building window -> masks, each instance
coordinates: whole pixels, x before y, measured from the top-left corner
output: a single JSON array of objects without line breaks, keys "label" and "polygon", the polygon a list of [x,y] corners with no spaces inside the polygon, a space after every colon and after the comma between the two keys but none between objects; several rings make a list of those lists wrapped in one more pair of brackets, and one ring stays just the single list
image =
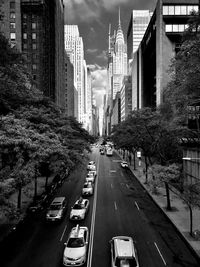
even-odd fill
[{"label": "building window", "polygon": [[181,15],[187,15],[187,10],[186,6],[182,6],[181,5],[180,10]]},{"label": "building window", "polygon": [[11,22],[10,25],[10,29],[15,29],[15,25],[16,26],[14,22]]},{"label": "building window", "polygon": [[10,9],[15,9],[15,2],[10,2]]},{"label": "building window", "polygon": [[23,16],[24,19],[27,19],[27,14],[24,13]]},{"label": "building window", "polygon": [[27,33],[23,33],[23,39],[27,39]]},{"label": "building window", "polygon": [[174,32],[179,32],[179,28],[178,25],[174,24],[176,25],[173,25],[173,29],[171,30]]},{"label": "building window", "polygon": [[11,19],[15,19],[16,16],[14,12],[10,12],[10,17]]},{"label": "building window", "polygon": [[10,39],[11,41],[15,41],[16,39],[16,33],[10,33]]},{"label": "building window", "polygon": [[198,12],[198,6],[188,6],[187,9],[187,14],[189,15],[192,13],[190,12],[196,11],[194,12]]},{"label": "building window", "polygon": [[35,50],[37,49],[37,45],[36,44],[32,44],[32,49]]},{"label": "building window", "polygon": [[169,15],[174,15],[175,14],[174,10],[174,6],[169,6]]},{"label": "building window", "polygon": [[37,78],[37,77],[34,73],[33,78],[34,82]]},{"label": "building window", "polygon": [[27,48],[27,44],[25,42],[23,45],[23,49],[26,50]]},{"label": "building window", "polygon": [[36,29],[36,23],[32,23],[32,29]]},{"label": "building window", "polygon": [[181,6],[175,6],[175,15],[181,15]]},{"label": "building window", "polygon": [[37,69],[37,65],[35,64],[33,64],[32,67],[33,70],[36,70]]},{"label": "building window", "polygon": [[36,37],[36,33],[32,33],[32,39],[34,39],[35,41]]},{"label": "building window", "polygon": [[166,25],[165,30],[167,32],[172,32],[172,25],[170,24],[171,25]]}]

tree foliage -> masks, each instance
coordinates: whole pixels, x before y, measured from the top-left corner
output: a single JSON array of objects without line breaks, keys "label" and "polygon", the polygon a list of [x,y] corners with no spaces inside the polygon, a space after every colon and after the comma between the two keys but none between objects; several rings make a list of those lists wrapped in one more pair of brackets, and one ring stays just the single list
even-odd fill
[{"label": "tree foliage", "polygon": [[[27,71],[26,66],[26,61],[16,48],[10,46],[8,42],[2,34],[0,34],[0,113],[1,117],[0,122],[0,202],[6,203],[5,199],[14,191],[19,191],[18,204],[18,208],[20,208],[21,196],[21,191],[22,187],[31,181],[35,180],[35,188],[37,185],[37,178],[40,172],[48,178],[49,175],[54,175],[58,174],[61,176],[70,170],[78,163],[82,162],[82,155],[85,150],[90,151],[89,143],[94,141],[93,137],[73,118],[61,113],[60,109],[47,97],[46,97],[36,88],[32,84],[31,77]],[[45,166],[45,170],[41,170]],[[37,187],[34,191],[37,192]]]}]

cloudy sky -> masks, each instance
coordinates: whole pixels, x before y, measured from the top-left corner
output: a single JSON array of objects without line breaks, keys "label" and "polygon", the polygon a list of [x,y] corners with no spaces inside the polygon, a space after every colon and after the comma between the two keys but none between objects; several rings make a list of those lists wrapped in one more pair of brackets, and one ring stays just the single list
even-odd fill
[{"label": "cloudy sky", "polygon": [[108,46],[108,30],[110,23],[112,32],[118,28],[118,9],[120,8],[122,29],[124,33],[125,40],[132,9],[148,9],[152,11],[154,10],[157,0],[64,0],[65,8],[65,24],[73,24],[78,25],[80,34],[83,39],[85,58],[87,65],[90,65],[92,73],[93,82],[92,84],[94,93],[96,97],[98,106],[102,105],[102,98],[106,89],[107,61],[106,54]]}]

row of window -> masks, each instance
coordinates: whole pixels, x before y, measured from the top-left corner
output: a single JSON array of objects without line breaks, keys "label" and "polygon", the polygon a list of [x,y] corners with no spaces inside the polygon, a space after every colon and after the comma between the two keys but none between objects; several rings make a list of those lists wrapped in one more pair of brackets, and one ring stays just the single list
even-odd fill
[{"label": "row of window", "polygon": [[182,6],[176,5],[168,5],[170,6],[164,5],[163,8],[163,15],[190,15],[192,11],[198,12],[198,5],[180,5]]},{"label": "row of window", "polygon": [[182,24],[169,24],[165,25],[165,31],[168,32],[184,32],[188,27],[188,25]]},{"label": "row of window", "polygon": [[[37,49],[37,44],[33,43],[32,45],[32,49],[35,50]],[[23,44],[23,48],[25,51],[28,47],[28,44],[26,43]]]},{"label": "row of window", "polygon": [[[35,40],[36,40],[37,36],[37,34],[36,33],[32,33],[32,39]],[[27,33],[23,33],[23,39],[27,39],[27,35],[28,37]]]}]

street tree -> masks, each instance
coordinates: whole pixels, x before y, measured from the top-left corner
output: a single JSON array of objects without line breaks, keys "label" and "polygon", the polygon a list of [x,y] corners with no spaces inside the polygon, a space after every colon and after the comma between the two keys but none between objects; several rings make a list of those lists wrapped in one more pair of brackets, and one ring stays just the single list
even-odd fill
[{"label": "street tree", "polygon": [[174,182],[176,182],[179,180],[180,174],[180,170],[178,165],[174,164],[172,164],[168,166],[163,166],[158,164],[154,164],[151,168],[150,172],[152,177],[152,181],[153,187],[164,184],[166,192],[167,202],[167,207],[166,205],[167,210],[171,210],[172,209],[171,205],[170,196],[170,185],[173,185],[174,187]]},{"label": "street tree", "polygon": [[190,222],[190,231],[189,231],[191,236],[193,236],[193,209],[196,208],[200,208],[200,185],[199,183],[196,183],[192,184],[184,184],[183,188],[183,192],[180,193],[180,197],[186,204],[189,210]]}]

